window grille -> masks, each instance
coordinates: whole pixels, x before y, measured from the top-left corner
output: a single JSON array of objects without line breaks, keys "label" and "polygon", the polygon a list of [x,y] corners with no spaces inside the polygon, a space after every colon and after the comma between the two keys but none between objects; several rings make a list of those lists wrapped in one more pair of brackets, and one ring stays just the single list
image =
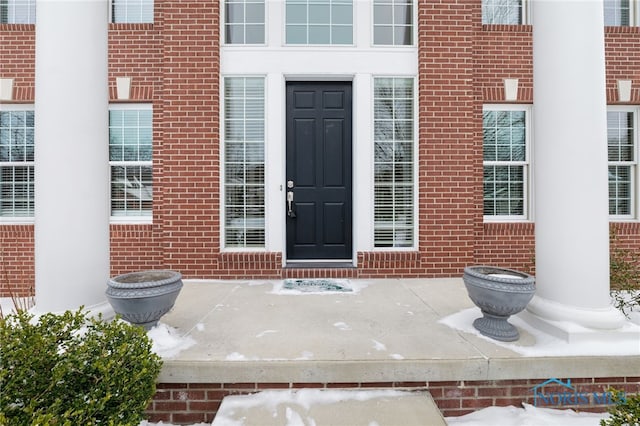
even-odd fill
[{"label": "window grille", "polygon": [[353,45],[353,0],[286,0],[286,44],[331,45]]},{"label": "window grille", "polygon": [[609,214],[615,218],[633,218],[635,214],[635,193],[637,169],[637,144],[635,130],[635,112],[627,110],[609,110],[607,114],[608,171],[609,191]]},{"label": "window grille", "polygon": [[152,110],[150,106],[121,106],[111,105],[109,113],[109,154],[111,174],[111,218],[151,217],[152,213],[153,188],[152,169]]},{"label": "window grille", "polygon": [[227,0],[225,3],[225,42],[228,44],[264,44],[265,40],[265,4],[264,0]]},{"label": "window grille", "polygon": [[264,108],[265,100],[264,77],[227,77],[224,81],[224,165],[225,247],[230,248],[260,248],[265,246],[265,171],[264,144],[265,112]]},{"label": "window grille", "polygon": [[374,45],[413,45],[413,4],[412,0],[374,0],[373,5],[373,39]]},{"label": "window grille", "polygon": [[18,110],[0,110],[0,218],[32,218],[34,214],[34,110],[16,109]]},{"label": "window grille", "polygon": [[154,19],[154,0],[111,0],[111,19],[113,23],[153,23]]},{"label": "window grille", "polygon": [[36,4],[36,0],[0,0],[0,23],[19,24],[35,24]]},{"label": "window grille", "polygon": [[415,189],[414,170],[414,83],[412,78],[374,78],[374,239],[374,247],[412,247],[414,243],[414,193]]},{"label": "window grille", "polygon": [[528,124],[527,111],[516,109],[512,110],[490,109],[485,108],[483,116],[483,209],[485,218],[503,218],[525,219],[527,216],[529,168],[527,129]]}]

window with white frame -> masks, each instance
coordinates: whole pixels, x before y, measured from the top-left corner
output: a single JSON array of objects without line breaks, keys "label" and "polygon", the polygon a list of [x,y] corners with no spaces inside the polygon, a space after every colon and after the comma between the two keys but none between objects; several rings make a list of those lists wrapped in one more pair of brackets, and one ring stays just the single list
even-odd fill
[{"label": "window with white frame", "polygon": [[265,91],[264,77],[225,77],[224,82],[224,239],[226,248],[263,248],[265,244]]},{"label": "window with white frame", "polygon": [[635,5],[632,0],[604,0],[604,18],[605,26],[627,26],[632,25],[633,19],[633,10]]},{"label": "window with white frame", "polygon": [[528,215],[528,188],[530,164],[529,157],[529,110],[518,106],[485,106],[483,113],[483,212],[485,219],[501,220],[506,219],[526,219]]},{"label": "window with white frame", "polygon": [[524,5],[525,0],[482,0],[482,24],[495,24],[518,25],[524,23],[524,14],[525,10]]},{"label": "window with white frame", "polygon": [[154,17],[154,0],[111,0],[111,22],[116,23],[153,23]]},{"label": "window with white frame", "polygon": [[373,5],[373,41],[374,45],[413,45],[413,0],[374,0]]},{"label": "window with white frame", "polygon": [[413,247],[415,238],[414,233],[415,166],[414,145],[414,78],[374,78],[374,246],[378,248],[393,247]]},{"label": "window with white frame", "polygon": [[32,107],[18,106],[0,106],[0,219],[32,218],[34,214],[34,112]]},{"label": "window with white frame", "polygon": [[111,213],[112,219],[122,219],[151,218],[152,214],[153,187],[152,170],[153,133],[152,124],[152,105],[114,104],[109,107],[109,154],[111,174]]},{"label": "window with white frame", "polygon": [[286,0],[285,23],[286,44],[319,45],[353,45],[353,0]]},{"label": "window with white frame", "polygon": [[636,195],[638,142],[636,127],[638,109],[627,109],[610,107],[607,113],[608,174],[609,188],[609,213],[612,218],[629,219],[636,217]]},{"label": "window with white frame", "polygon": [[19,24],[31,24],[35,23],[35,18],[36,0],[0,0],[0,23]]},{"label": "window with white frame", "polygon": [[228,44],[264,44],[265,40],[265,4],[264,0],[226,0],[225,5],[225,42]]}]

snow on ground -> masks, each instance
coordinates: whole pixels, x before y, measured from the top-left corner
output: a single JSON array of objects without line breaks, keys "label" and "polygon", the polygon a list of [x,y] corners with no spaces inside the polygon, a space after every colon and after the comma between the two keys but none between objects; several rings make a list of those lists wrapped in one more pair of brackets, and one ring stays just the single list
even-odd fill
[{"label": "snow on ground", "polygon": [[175,357],[182,351],[196,344],[196,342],[192,337],[180,335],[178,330],[163,323],[159,323],[147,332],[148,336],[152,341],[152,351],[154,352],[164,359],[169,359]]},{"label": "snow on ground", "polygon": [[595,426],[599,425],[600,420],[608,417],[607,413],[578,413],[572,410],[564,410],[534,407],[523,402],[523,408],[517,408],[513,406],[503,407],[490,407],[459,417],[450,417],[446,418],[448,425],[453,426],[543,426]]},{"label": "snow on ground", "polygon": [[[577,412],[567,409],[566,410],[534,407],[528,404],[523,404],[523,409],[512,406],[502,407],[490,407],[459,417],[449,417],[445,419],[449,426],[598,426],[601,419],[608,418],[608,413],[597,413]],[[261,407],[267,410],[274,410],[277,405],[287,402],[307,409],[315,404],[325,404],[341,400],[346,396],[345,391],[335,390],[336,391],[308,389],[294,393],[265,391],[251,395],[226,397],[212,425],[217,426],[243,426],[243,422],[234,419],[233,412],[241,408],[250,408]],[[286,418],[285,426],[301,426],[315,423],[306,421],[294,413]],[[369,394],[354,392],[346,395],[350,398],[366,398],[371,397],[371,390]],[[152,423],[144,421],[139,426],[173,426],[167,423]],[[204,423],[198,423],[191,426],[204,426]],[[401,391],[380,391],[391,393]]]},{"label": "snow on ground", "polygon": [[[494,340],[480,334],[473,326],[473,321],[482,316],[479,308],[469,308],[439,320],[438,322],[460,331],[472,334],[525,356],[533,357],[556,356],[603,356],[640,355],[640,345],[636,339],[630,338],[626,340],[617,339],[614,344],[604,344],[600,341],[567,342],[545,333],[531,326],[517,316],[510,317],[509,322],[518,328],[525,331],[534,336],[536,344],[529,346],[524,346],[516,342],[510,343]],[[638,329],[638,325],[628,323],[623,326],[623,329]]]}]

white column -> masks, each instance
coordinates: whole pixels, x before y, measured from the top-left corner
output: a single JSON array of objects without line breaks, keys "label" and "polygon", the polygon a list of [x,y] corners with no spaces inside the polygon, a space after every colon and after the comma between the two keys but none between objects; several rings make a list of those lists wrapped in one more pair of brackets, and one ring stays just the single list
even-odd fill
[{"label": "white column", "polygon": [[609,239],[605,76],[603,2],[596,0],[533,0],[533,41],[534,101],[533,128],[535,141],[534,152],[535,229],[536,247],[535,255],[537,291],[527,310],[542,320],[567,322],[591,329],[616,329],[623,325],[623,316],[609,304]]},{"label": "white column", "polygon": [[108,95],[107,66],[108,0],[37,0],[35,102],[35,262],[36,312],[55,312],[76,308],[83,304],[88,309],[104,309],[106,300],[104,293],[109,275],[109,214],[108,119]]}]

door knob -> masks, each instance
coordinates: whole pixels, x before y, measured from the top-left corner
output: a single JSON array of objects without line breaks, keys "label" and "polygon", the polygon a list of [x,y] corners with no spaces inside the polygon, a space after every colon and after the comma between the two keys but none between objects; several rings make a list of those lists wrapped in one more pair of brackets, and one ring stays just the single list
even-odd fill
[{"label": "door knob", "polygon": [[292,180],[288,180],[287,183],[287,187],[288,189],[292,189],[294,186],[294,182]]}]

